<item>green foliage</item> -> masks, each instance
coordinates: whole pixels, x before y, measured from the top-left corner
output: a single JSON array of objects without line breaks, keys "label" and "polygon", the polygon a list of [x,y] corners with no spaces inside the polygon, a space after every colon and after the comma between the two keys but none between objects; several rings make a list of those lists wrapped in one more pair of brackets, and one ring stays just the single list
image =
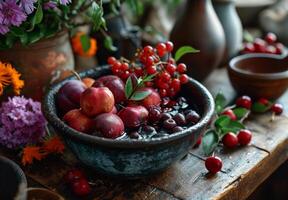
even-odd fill
[{"label": "green foliage", "polygon": [[181,58],[182,57],[187,54],[190,53],[196,53],[200,51],[198,50],[197,50],[190,46],[185,46],[181,47],[176,51],[175,56],[175,60],[176,62],[180,60]]}]

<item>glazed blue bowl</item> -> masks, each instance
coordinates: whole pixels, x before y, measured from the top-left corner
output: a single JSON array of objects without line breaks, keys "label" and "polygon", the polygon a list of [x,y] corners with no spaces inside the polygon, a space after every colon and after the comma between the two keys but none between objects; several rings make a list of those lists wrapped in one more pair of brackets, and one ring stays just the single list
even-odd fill
[{"label": "glazed blue bowl", "polygon": [[[187,154],[191,146],[195,144],[208,125],[214,113],[214,101],[208,90],[198,82],[190,78],[188,83],[181,90],[182,96],[186,97],[187,101],[196,105],[197,109],[201,116],[201,120],[195,125],[181,132],[172,134],[168,136],[158,138],[135,140],[137,139],[129,139],[117,140],[98,137],[78,132],[67,125],[58,117],[55,102],[56,95],[59,90],[68,80],[72,80],[77,78],[72,76],[53,86],[49,89],[44,99],[43,105],[43,109],[45,116],[49,123],[64,140],[76,157],[84,164],[96,170],[109,176],[114,176],[128,178],[138,178],[151,175],[164,169]],[[100,67],[79,73],[81,78],[88,77],[96,78],[112,73],[107,67]]]}]

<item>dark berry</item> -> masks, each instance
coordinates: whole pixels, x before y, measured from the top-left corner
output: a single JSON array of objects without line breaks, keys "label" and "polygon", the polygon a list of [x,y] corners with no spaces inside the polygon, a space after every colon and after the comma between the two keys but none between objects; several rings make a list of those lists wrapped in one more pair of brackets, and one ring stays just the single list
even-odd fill
[{"label": "dark berry", "polygon": [[147,134],[155,133],[156,131],[154,127],[146,125],[147,126],[143,126],[142,128],[142,132],[146,133]]},{"label": "dark berry", "polygon": [[235,114],[233,110],[229,109],[225,111],[221,114],[227,116],[232,120],[234,121],[237,120],[237,116]]},{"label": "dark berry", "polygon": [[184,126],[186,124],[186,120],[184,115],[180,113],[177,113],[173,118],[175,122],[176,122],[178,126]]},{"label": "dark berry", "polygon": [[237,136],[238,140],[238,141],[240,145],[244,146],[249,144],[252,138],[252,133],[248,130],[242,130],[240,131],[239,132]]},{"label": "dark berry", "polygon": [[272,44],[270,43],[275,43],[277,40],[277,36],[273,33],[268,33],[265,38],[265,40],[266,42]]},{"label": "dark berry", "polygon": [[185,129],[179,126],[177,126],[173,128],[172,132],[175,133],[180,132],[184,130]]},{"label": "dark berry", "polygon": [[161,118],[161,114],[160,110],[154,107],[153,107],[149,109],[149,112],[148,119],[150,123],[157,123]]},{"label": "dark berry", "polygon": [[176,122],[171,118],[166,120],[163,122],[163,127],[166,129],[171,130],[175,127],[177,126]]},{"label": "dark berry", "polygon": [[188,112],[185,117],[186,118],[186,122],[189,124],[191,123],[193,124],[197,124],[195,123],[199,122],[200,118],[199,114],[196,112],[192,110],[193,111]]},{"label": "dark berry", "polygon": [[207,170],[211,173],[215,174],[221,170],[222,166],[222,160],[218,157],[210,156],[212,157],[208,157],[205,161],[205,166]]},{"label": "dark berry", "polygon": [[237,136],[233,133],[232,132],[228,132],[222,139],[222,142],[225,147],[230,148],[235,148],[238,144],[238,140]]},{"label": "dark berry", "polygon": [[248,96],[241,96],[243,97],[239,97],[236,101],[236,105],[239,107],[242,107],[248,109],[250,109],[252,104],[251,98]]},{"label": "dark berry", "polygon": [[275,113],[277,115],[278,115],[282,114],[283,110],[283,108],[282,104],[276,103],[271,107],[271,111]]},{"label": "dark berry", "polygon": [[134,131],[129,134],[130,138],[134,139],[138,139],[141,138],[140,134],[136,131]]},{"label": "dark berry", "polygon": [[72,189],[74,194],[78,196],[84,196],[88,195],[91,191],[91,188],[87,180],[85,179],[81,179],[76,181],[72,184]]},{"label": "dark berry", "polygon": [[65,182],[70,184],[76,181],[77,180],[85,178],[85,177],[84,173],[80,170],[76,169],[73,169],[69,171],[65,174],[64,178]]}]

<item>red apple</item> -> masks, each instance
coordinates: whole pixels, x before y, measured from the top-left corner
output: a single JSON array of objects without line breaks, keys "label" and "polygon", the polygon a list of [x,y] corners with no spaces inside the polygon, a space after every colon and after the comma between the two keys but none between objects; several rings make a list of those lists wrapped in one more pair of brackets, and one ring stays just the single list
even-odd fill
[{"label": "red apple", "polygon": [[149,114],[146,108],[142,106],[128,106],[130,107],[123,108],[118,114],[118,115],[122,120],[123,121],[126,128],[136,128],[140,126],[141,124],[146,123],[148,118],[148,114]]},{"label": "red apple", "polygon": [[61,87],[56,96],[56,104],[62,116],[63,115],[67,113],[67,112],[71,110],[80,108],[80,97],[87,87],[86,86],[84,83],[78,80],[70,80]]},{"label": "red apple", "polygon": [[143,91],[149,91],[150,93],[150,95],[145,98],[141,103],[141,105],[142,105],[148,109],[149,107],[154,106],[159,106],[161,102],[161,99],[159,93],[152,88],[146,87],[148,88],[144,88],[140,90]]},{"label": "red apple", "polygon": [[117,103],[119,103],[125,101],[125,85],[123,81],[118,77],[113,75],[106,75],[108,76],[104,76],[96,80],[94,84],[93,83],[93,87],[106,87],[110,89],[114,96],[116,104]]},{"label": "red apple", "polygon": [[114,106],[114,97],[112,93],[107,87],[103,87],[97,88],[92,87],[87,89],[82,93],[80,100],[80,103],[83,113],[90,117],[94,117],[102,113],[108,113],[112,111]]},{"label": "red apple", "polygon": [[112,138],[114,139],[120,137],[124,132],[124,125],[122,120],[121,119],[121,118],[114,114],[108,113],[98,115],[95,119],[95,129],[98,135],[102,136],[106,138]]},{"label": "red apple", "polygon": [[67,124],[72,128],[80,132],[87,133],[91,133],[91,132],[93,129],[93,120],[88,117],[81,112],[81,110],[77,109],[75,109],[70,111],[64,115],[63,120]]}]

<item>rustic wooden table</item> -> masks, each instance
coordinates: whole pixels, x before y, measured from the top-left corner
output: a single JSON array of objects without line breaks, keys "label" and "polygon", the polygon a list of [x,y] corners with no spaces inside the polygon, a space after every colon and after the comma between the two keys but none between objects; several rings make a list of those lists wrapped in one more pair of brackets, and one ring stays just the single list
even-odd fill
[{"label": "rustic wooden table", "polygon": [[[275,121],[270,122],[271,114],[266,114],[253,116],[244,123],[253,131],[253,140],[252,145],[231,151],[227,151],[220,148],[215,152],[223,159],[223,171],[214,176],[208,175],[203,162],[199,157],[203,156],[201,149],[191,149],[188,155],[165,171],[158,175],[141,180],[132,180],[132,181],[112,179],[96,174],[88,169],[84,169],[93,184],[93,193],[85,199],[104,200],[118,200],[122,199],[141,200],[167,200],[222,199],[240,200],[246,198],[288,158],[288,117],[286,117],[288,113],[287,107],[284,115],[277,117]],[[29,186],[36,186],[45,187],[58,192],[67,199],[80,199],[74,197],[64,183],[62,178],[66,171],[74,167],[84,168],[75,159],[71,154],[67,153],[62,158],[52,158],[24,169],[28,178]],[[235,96],[235,94],[229,83],[225,69],[220,69],[215,71],[205,84],[211,91],[214,94],[222,90],[224,94],[228,94],[228,98],[232,100]],[[279,101],[288,104],[288,91]],[[1,153],[13,159],[13,155],[1,149]]]}]

